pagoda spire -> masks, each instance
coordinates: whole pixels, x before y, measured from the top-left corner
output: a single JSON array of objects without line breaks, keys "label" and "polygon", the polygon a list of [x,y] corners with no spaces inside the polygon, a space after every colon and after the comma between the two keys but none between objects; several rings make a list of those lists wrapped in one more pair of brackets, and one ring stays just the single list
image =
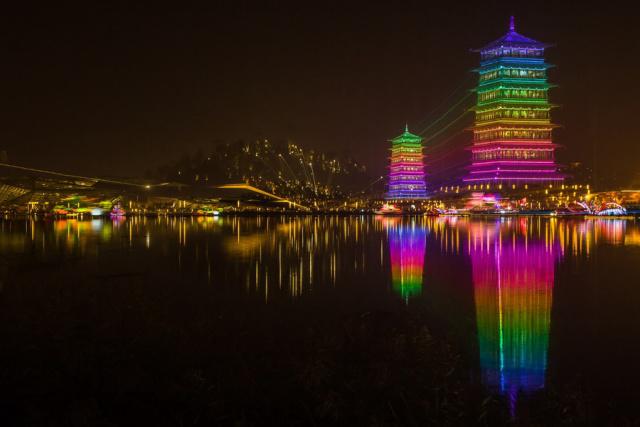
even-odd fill
[{"label": "pagoda spire", "polygon": [[406,133],[410,132],[408,130],[408,123],[405,123],[405,133]]},{"label": "pagoda spire", "polygon": [[515,32],[515,20],[513,15],[511,16],[510,17],[509,29],[511,32]]}]

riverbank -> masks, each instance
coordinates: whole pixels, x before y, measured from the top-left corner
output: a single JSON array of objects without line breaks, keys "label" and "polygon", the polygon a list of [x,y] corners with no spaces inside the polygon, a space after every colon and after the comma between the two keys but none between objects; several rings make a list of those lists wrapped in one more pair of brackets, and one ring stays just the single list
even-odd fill
[{"label": "riverbank", "polygon": [[233,217],[280,216],[365,216],[388,217],[413,217],[428,216],[451,217],[474,217],[478,218],[489,217],[553,217],[557,218],[598,219],[606,218],[619,219],[633,219],[640,218],[640,210],[629,210],[623,215],[598,215],[585,213],[579,214],[559,214],[553,211],[534,211],[484,212],[467,212],[445,213],[421,212],[403,212],[388,214],[381,214],[371,210],[305,211],[227,211],[214,214],[202,214],[189,212],[177,213],[129,213],[115,216],[109,215],[52,215],[4,214],[3,219],[63,220],[67,219],[76,220],[108,219],[115,220],[123,220],[127,218],[210,218]]}]

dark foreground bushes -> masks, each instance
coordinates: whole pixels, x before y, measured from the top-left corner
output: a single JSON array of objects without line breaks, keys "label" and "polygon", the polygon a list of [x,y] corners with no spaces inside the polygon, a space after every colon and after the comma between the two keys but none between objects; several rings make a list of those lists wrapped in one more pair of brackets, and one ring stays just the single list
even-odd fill
[{"label": "dark foreground bushes", "polygon": [[144,277],[83,278],[56,284],[55,277],[48,281],[7,285],[0,294],[0,370],[2,425],[71,426],[329,425],[490,425],[515,423],[527,425],[584,424],[589,417],[584,395],[564,393],[565,399],[546,393],[527,414],[527,419],[510,421],[505,401],[488,396],[473,378],[472,370],[448,342],[431,334],[425,318],[398,305],[398,311],[364,310],[357,303],[340,305],[327,312],[327,305],[318,306],[302,298],[294,302],[285,298],[265,305],[262,299],[222,297],[204,288],[177,283],[148,283]]}]

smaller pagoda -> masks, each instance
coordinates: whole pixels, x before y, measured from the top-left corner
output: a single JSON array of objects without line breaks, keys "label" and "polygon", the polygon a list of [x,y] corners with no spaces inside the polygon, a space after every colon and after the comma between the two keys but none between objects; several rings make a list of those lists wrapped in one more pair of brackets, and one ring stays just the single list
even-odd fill
[{"label": "smaller pagoda", "polygon": [[391,151],[389,172],[388,191],[386,197],[387,200],[395,201],[408,200],[417,200],[426,198],[426,188],[424,168],[422,138],[409,132],[408,126],[405,126],[405,131],[399,136],[390,140],[391,144]]}]

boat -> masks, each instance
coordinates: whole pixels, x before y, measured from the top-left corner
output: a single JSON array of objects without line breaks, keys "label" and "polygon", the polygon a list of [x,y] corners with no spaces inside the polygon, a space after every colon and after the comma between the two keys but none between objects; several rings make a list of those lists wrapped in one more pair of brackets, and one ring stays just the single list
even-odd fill
[{"label": "boat", "polygon": [[122,217],[126,216],[126,211],[119,206],[114,206],[111,211],[110,214],[111,217]]},{"label": "boat", "polygon": [[390,204],[384,203],[380,209],[373,211],[377,215],[402,215],[403,211],[392,204]]},{"label": "boat", "polygon": [[598,210],[596,214],[598,216],[623,216],[627,215],[627,210],[622,206],[616,203],[611,202],[605,204],[602,209]]},{"label": "boat", "polygon": [[628,216],[628,212],[624,207],[617,203],[613,202],[608,202],[604,203],[599,206],[590,206],[583,202],[578,203],[587,211],[588,216],[595,217],[624,217]]},{"label": "boat", "polygon": [[468,210],[469,214],[472,215],[493,215],[500,214],[499,210],[495,208],[495,205],[477,205]]},{"label": "boat", "polygon": [[588,211],[581,207],[577,208],[567,207],[562,207],[564,208],[559,208],[550,213],[553,216],[564,217],[583,216],[588,214]]},{"label": "boat", "polygon": [[469,211],[466,209],[449,208],[447,209],[437,209],[438,215],[443,216],[465,216],[469,215]]}]

